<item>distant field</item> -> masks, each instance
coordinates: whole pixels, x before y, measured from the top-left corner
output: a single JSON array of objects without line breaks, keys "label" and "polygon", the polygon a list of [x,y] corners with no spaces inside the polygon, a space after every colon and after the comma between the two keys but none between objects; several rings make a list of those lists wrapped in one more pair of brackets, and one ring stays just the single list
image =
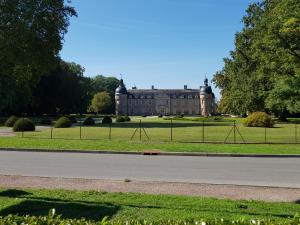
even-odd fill
[{"label": "distant field", "polygon": [[[134,118],[133,121],[125,123],[113,123],[111,127],[100,124],[90,127],[81,127],[81,139],[88,139],[109,140],[107,139],[127,141],[136,140],[141,140],[148,141],[161,142],[172,141],[179,142],[234,142],[234,141],[242,143],[244,141],[248,143],[293,143],[300,142],[300,123],[296,128],[295,124],[286,123],[276,124],[274,128],[254,128],[244,127],[241,119],[236,123],[237,127],[234,134],[232,118],[221,121],[205,121],[204,123],[200,121],[188,121],[196,118],[183,118],[186,120],[174,120],[171,125],[171,120],[165,120],[161,118],[142,118],[142,130],[139,129],[139,118]],[[52,138],[75,139],[80,139],[80,129],[78,124],[71,128],[52,129]],[[42,131],[32,132],[26,132],[24,137],[51,138],[51,128]]]},{"label": "distant field", "polygon": [[0,215],[16,214],[23,215],[47,215],[50,209],[55,208],[57,214],[62,214],[63,218],[85,218],[98,221],[106,216],[113,220],[145,220],[149,221],[172,220],[192,220],[211,219],[216,218],[228,220],[239,219],[243,218],[247,220],[256,219],[270,219],[278,221],[285,221],[300,212],[300,205],[295,203],[270,203],[258,201],[244,201],[222,200],[209,198],[163,195],[153,195],[130,193],[111,193],[91,191],[42,190],[25,189],[23,190],[12,190],[0,189]]},{"label": "distant field", "polygon": [[[147,150],[156,150],[174,152],[202,152],[225,153],[246,153],[269,154],[300,154],[300,123],[297,127],[297,137],[295,133],[296,124],[288,123],[277,124],[274,128],[248,128],[243,126],[241,117],[236,124],[238,129],[235,133],[236,139],[236,143],[242,143],[243,139],[252,144],[224,144],[226,137],[228,136],[226,142],[230,143],[234,142],[233,122],[231,118],[226,118],[221,122],[211,120],[203,122],[199,121],[190,121],[199,119],[199,117],[190,117],[183,120],[174,120],[172,126],[172,142],[171,139],[171,121],[160,118],[142,117],[133,117],[131,122],[127,123],[113,123],[111,129],[111,134],[109,126],[104,126],[98,122],[95,126],[81,128],[81,141],[79,123],[71,128],[52,129],[52,138],[51,137],[51,127],[45,127],[41,130],[34,132],[24,132],[24,138],[21,138],[22,134],[17,134],[18,137],[0,137],[0,147],[42,149],[67,149],[90,150],[142,151]],[[144,129],[139,130],[139,120],[142,119],[142,126]],[[266,142],[276,143],[274,144],[260,144]],[[213,143],[201,143],[203,141]],[[279,144],[281,143],[291,143],[289,144]]]}]

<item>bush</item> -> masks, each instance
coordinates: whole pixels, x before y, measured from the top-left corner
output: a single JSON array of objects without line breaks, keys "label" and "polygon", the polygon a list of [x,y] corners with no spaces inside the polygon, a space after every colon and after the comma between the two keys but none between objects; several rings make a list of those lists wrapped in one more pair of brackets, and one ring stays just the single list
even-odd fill
[{"label": "bush", "polygon": [[68,128],[72,126],[72,123],[69,118],[65,117],[60,117],[55,123],[54,127],[57,128]]},{"label": "bush", "polygon": [[131,121],[130,117],[128,116],[124,116],[124,120],[127,122]]},{"label": "bush", "polygon": [[49,118],[41,118],[39,122],[39,124],[44,125],[51,125],[52,123],[51,119]]},{"label": "bush", "polygon": [[117,116],[116,118],[116,122],[119,122],[117,123],[121,122],[125,122],[125,118],[122,116]]},{"label": "bush", "polygon": [[245,119],[244,125],[247,127],[273,127],[274,123],[272,120],[271,116],[264,112],[255,112],[251,114]]},{"label": "bush", "polygon": [[87,119],[86,117],[83,123],[84,127],[85,126],[95,125],[95,121],[92,116],[88,116]]},{"label": "bush", "polygon": [[18,119],[16,116],[12,116],[8,118],[5,123],[5,126],[9,127],[13,127],[15,123]]},{"label": "bush", "polygon": [[28,131],[35,131],[35,125],[32,120],[31,120],[27,118],[22,118],[18,119],[15,123],[13,127],[13,131],[15,132]]},{"label": "bush", "polygon": [[104,116],[102,120],[102,124],[111,124],[112,122],[112,121],[111,117],[107,116]]}]

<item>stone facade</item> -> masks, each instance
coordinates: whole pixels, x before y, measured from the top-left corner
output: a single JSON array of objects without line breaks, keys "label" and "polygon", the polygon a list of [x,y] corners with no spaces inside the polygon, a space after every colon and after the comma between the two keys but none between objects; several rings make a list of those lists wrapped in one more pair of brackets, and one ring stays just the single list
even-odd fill
[{"label": "stone facade", "polygon": [[119,115],[198,115],[207,116],[215,114],[216,107],[215,102],[215,97],[210,85],[208,87],[208,80],[205,78],[204,85],[199,88],[201,89],[188,89],[185,84],[184,89],[155,89],[152,85],[152,89],[133,89],[127,90],[121,78],[119,86],[116,90],[115,94],[116,106],[116,114]]}]

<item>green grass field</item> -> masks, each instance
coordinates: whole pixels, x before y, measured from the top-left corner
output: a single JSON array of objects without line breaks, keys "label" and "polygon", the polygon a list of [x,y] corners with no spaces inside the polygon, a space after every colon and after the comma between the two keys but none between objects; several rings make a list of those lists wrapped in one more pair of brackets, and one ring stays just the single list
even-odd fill
[{"label": "green grass field", "polygon": [[[81,127],[81,139],[90,139],[107,140],[107,139],[127,141],[131,140],[139,140],[140,138],[145,141],[148,140],[156,142],[161,142],[172,141],[179,142],[234,142],[234,139],[236,142],[257,143],[293,143],[300,142],[300,125],[285,123],[287,124],[276,124],[274,128],[264,128],[244,127],[240,118],[237,122],[236,125],[235,135],[233,128],[233,123],[232,119],[219,122],[210,121],[206,121],[203,123],[200,121],[190,121],[194,118],[192,118],[172,122],[161,118],[147,118],[142,120],[142,125],[141,136],[140,134],[138,118],[134,118],[132,122],[126,123],[113,123],[111,127],[100,124],[90,127]],[[80,139],[80,129],[78,125],[71,128],[61,128],[52,130],[52,138],[73,139]],[[46,130],[34,132],[26,132],[25,137],[51,138],[51,129],[46,129]]]},{"label": "green grass field", "polygon": [[14,137],[16,138],[0,138],[0,147],[14,148],[45,149],[54,149],[75,150],[73,149],[82,150],[104,150],[127,151],[134,151],[157,150],[171,152],[192,152],[215,153],[239,153],[262,154],[300,154],[300,148],[299,144],[227,144],[206,144],[199,143],[155,142],[124,141],[108,140],[79,140],[57,139],[20,138]]},{"label": "green grass field", "polygon": [[[71,128],[53,128],[51,140],[51,128],[40,131],[32,132],[24,132],[24,138],[21,138],[22,134],[17,134],[18,137],[0,137],[0,147],[20,148],[59,149],[100,150],[135,151],[154,150],[177,152],[202,152],[225,153],[243,153],[274,154],[300,154],[300,145],[294,142],[300,142],[300,125],[297,126],[297,136],[295,136],[295,124],[288,123],[284,124],[278,124],[273,128],[250,128],[242,126],[242,119],[237,120],[236,143],[243,142],[242,138],[252,144],[223,144],[228,135],[227,143],[234,142],[233,124],[232,119],[226,119],[220,122],[209,121],[205,121],[204,127],[202,121],[192,121],[200,118],[185,118],[185,120],[173,121],[172,128],[172,143],[171,140],[171,121],[160,118],[133,118],[133,121],[128,123],[112,123],[111,136],[109,126],[104,126],[98,123],[94,126],[81,128],[81,141],[80,138],[80,128],[78,125]],[[142,119],[142,128],[141,137],[142,141],[140,141],[139,119]],[[271,142],[276,144],[261,144],[265,142]],[[136,133],[131,141],[131,138],[136,130]],[[203,141],[214,143],[201,143]],[[282,143],[291,143],[289,144],[280,144]],[[146,134],[150,139],[148,140]],[[241,133],[242,137],[238,134]]]},{"label": "green grass field", "polygon": [[224,200],[209,198],[163,195],[151,195],[131,193],[104,193],[92,191],[87,191],[83,192],[79,191],[53,190],[34,190],[30,189],[20,190],[10,190],[0,189],[0,215],[4,216],[9,214],[30,215],[47,215],[50,209],[55,208],[58,215],[62,213],[63,218],[80,218],[84,217],[93,220],[98,220],[106,216],[113,220],[130,220],[132,219],[152,221],[169,220],[195,220],[219,218],[223,218],[227,220],[244,218],[247,219],[266,219],[285,220],[300,212],[300,205],[295,203],[270,203],[258,201],[242,201]]}]

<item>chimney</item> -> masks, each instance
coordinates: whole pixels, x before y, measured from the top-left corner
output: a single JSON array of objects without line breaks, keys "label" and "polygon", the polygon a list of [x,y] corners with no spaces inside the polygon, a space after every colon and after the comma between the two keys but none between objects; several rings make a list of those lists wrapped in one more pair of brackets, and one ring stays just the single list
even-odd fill
[{"label": "chimney", "polygon": [[184,85],[184,90],[187,90],[187,85]]},{"label": "chimney", "polygon": [[151,87],[152,91],[153,90],[155,89],[153,84]]}]

